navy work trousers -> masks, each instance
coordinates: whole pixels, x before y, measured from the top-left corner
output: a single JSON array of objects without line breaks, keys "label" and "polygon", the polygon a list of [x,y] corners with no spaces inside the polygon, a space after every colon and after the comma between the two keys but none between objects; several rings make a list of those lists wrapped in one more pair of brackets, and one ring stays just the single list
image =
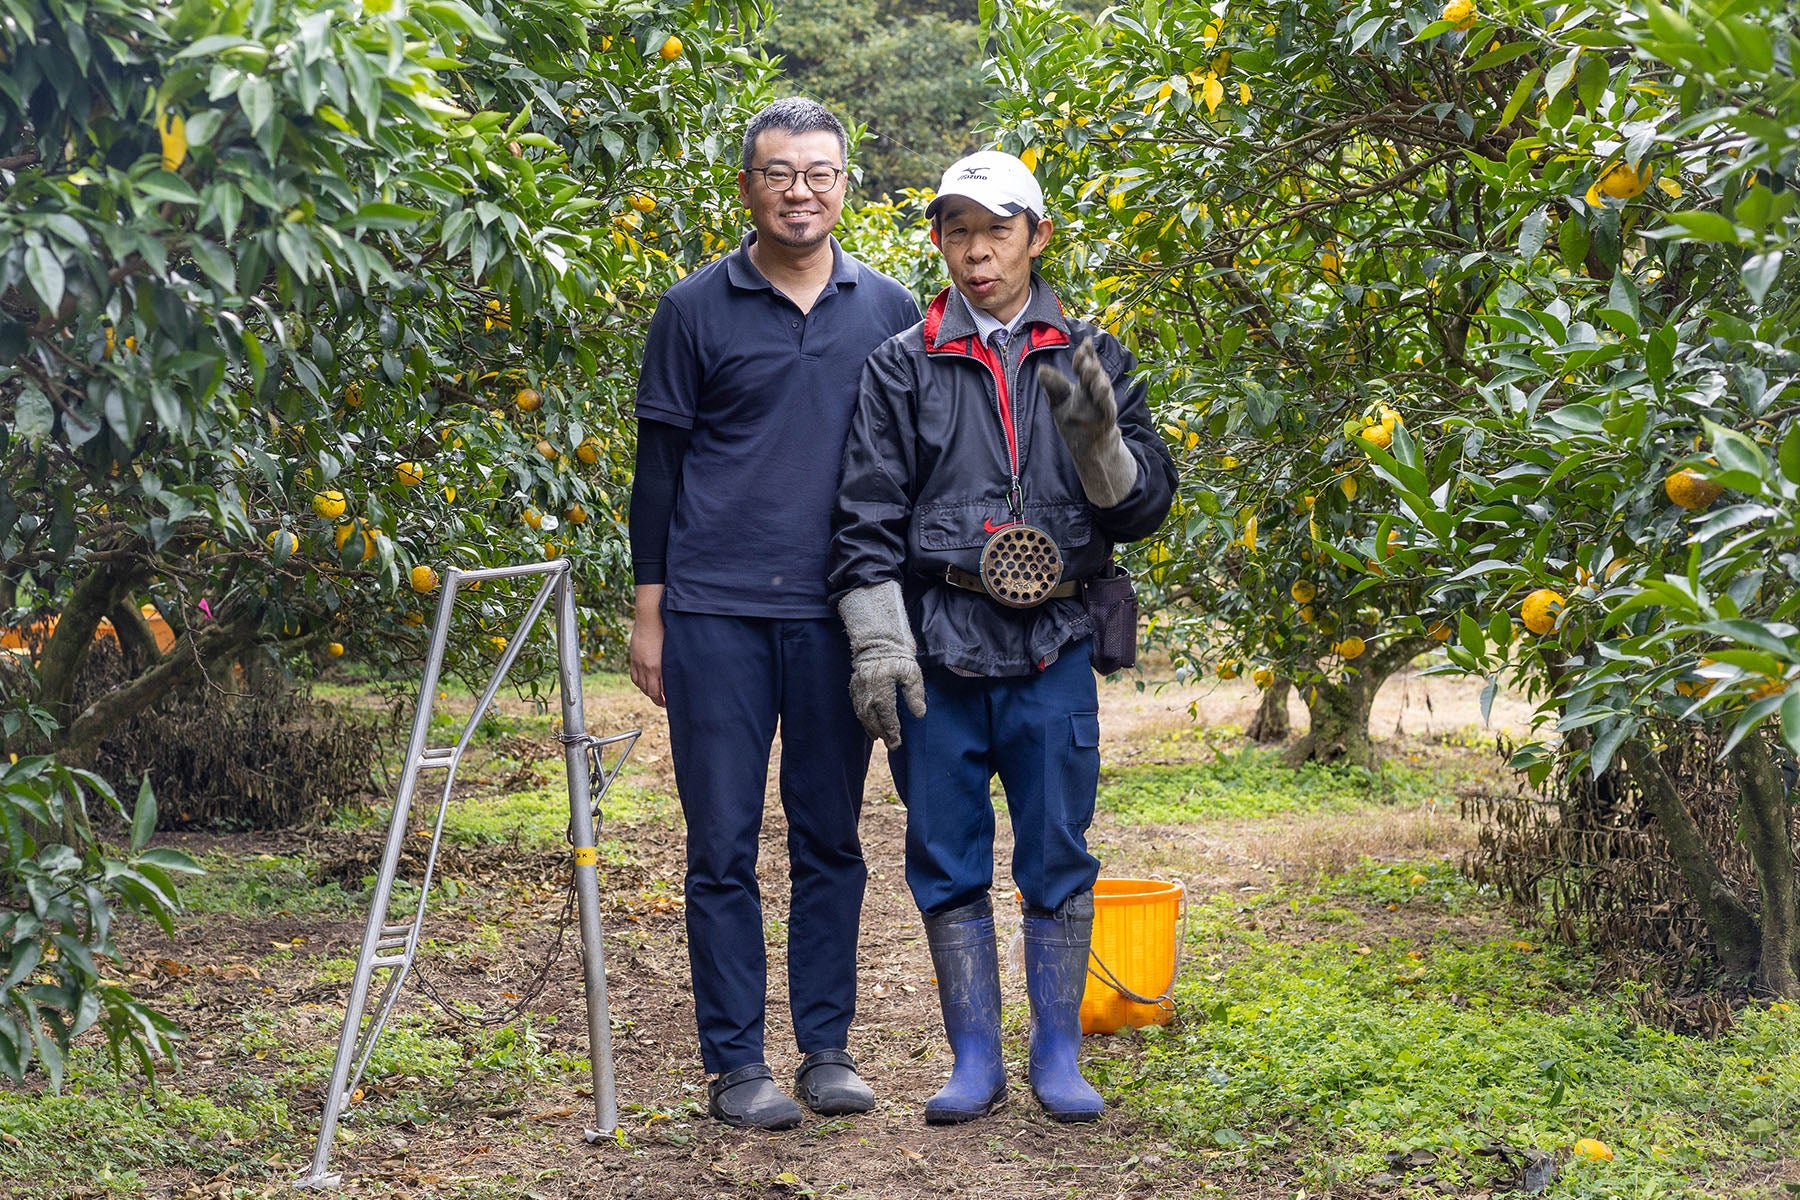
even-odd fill
[{"label": "navy work trousers", "polygon": [[931,917],[986,897],[992,886],[995,817],[988,786],[996,774],[1002,782],[1014,835],[1013,877],[1027,906],[1053,911],[1072,896],[1093,888],[1099,863],[1087,850],[1086,832],[1092,820],[1099,773],[1097,689],[1084,643],[1067,647],[1048,669],[1027,677],[965,677],[935,666],[924,669],[928,713],[917,719],[901,705],[902,746],[890,753],[890,766],[907,813],[906,877],[917,906]]},{"label": "navy work trousers", "polygon": [[765,928],[756,868],[770,753],[778,725],[782,736],[779,793],[787,819],[791,900],[787,934],[790,1007],[800,1052],[845,1048],[854,1013],[857,940],[866,875],[857,828],[871,745],[848,700],[849,654],[844,628],[836,619],[796,620],[664,612],[663,672],[673,762],[687,833],[686,920],[698,1031],[705,1070],[722,1074],[763,1060],[766,983]]}]

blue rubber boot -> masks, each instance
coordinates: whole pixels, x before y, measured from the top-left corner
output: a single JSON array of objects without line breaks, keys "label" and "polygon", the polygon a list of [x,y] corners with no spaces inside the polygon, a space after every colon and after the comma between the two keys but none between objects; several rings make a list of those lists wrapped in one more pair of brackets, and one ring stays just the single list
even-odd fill
[{"label": "blue rubber boot", "polygon": [[1032,1090],[1049,1117],[1062,1123],[1098,1120],[1105,1102],[1081,1075],[1078,1062],[1081,1039],[1079,1008],[1086,982],[1094,909],[1091,891],[1071,897],[1054,913],[1026,906],[1023,919],[1026,979],[1032,1017],[1029,1041],[1029,1078]]},{"label": "blue rubber boot", "polygon": [[1004,1102],[1006,1091],[1005,1072],[1001,1049],[1001,1000],[997,942],[991,901],[986,896],[976,902],[924,920],[937,979],[944,1024],[955,1061],[948,1083],[925,1103],[926,1124],[959,1124],[987,1115]]}]

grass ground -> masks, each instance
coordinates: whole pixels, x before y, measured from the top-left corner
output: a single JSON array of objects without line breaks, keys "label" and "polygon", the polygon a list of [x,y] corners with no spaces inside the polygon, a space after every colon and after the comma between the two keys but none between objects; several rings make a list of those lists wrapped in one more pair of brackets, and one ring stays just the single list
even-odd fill
[{"label": "grass ground", "polygon": [[[1102,703],[1108,765],[1092,839],[1110,876],[1182,877],[1192,896],[1173,1025],[1087,1040],[1083,1062],[1111,1106],[1097,1126],[1059,1127],[1045,1120],[1022,1087],[1026,1013],[1020,981],[1007,977],[1008,1057],[1019,1086],[1001,1114],[964,1128],[927,1130],[918,1111],[947,1068],[927,955],[900,874],[901,813],[880,765],[872,773],[864,826],[871,872],[854,1048],[883,1099],[874,1113],[767,1137],[705,1121],[681,927],[680,830],[663,733],[654,713],[617,677],[596,677],[587,692],[590,728],[648,731],[609,799],[600,855],[622,1124],[616,1143],[582,1145],[592,1113],[578,965],[567,950],[524,1015],[487,1029],[459,1021],[408,986],[332,1152],[347,1196],[490,1197],[821,1195],[1487,1197],[1549,1163],[1546,1197],[1769,1196],[1800,1190],[1800,1014],[1775,1005],[1743,1008],[1717,1038],[1678,1037],[1643,1023],[1634,987],[1605,982],[1593,955],[1546,945],[1506,917],[1459,869],[1474,832],[1457,817],[1459,795],[1499,784],[1483,736],[1442,722],[1390,738],[1383,771],[1288,770],[1235,734],[1248,698],[1109,685]],[[174,942],[134,929],[122,971],[192,1034],[181,1064],[150,1087],[114,1076],[94,1047],[82,1050],[64,1094],[0,1089],[0,1194],[25,1200],[286,1195],[310,1156],[386,816],[378,810],[305,832],[178,839],[205,860]],[[512,698],[478,728],[449,806],[422,960],[433,985],[465,1007],[507,1008],[552,953],[566,876],[566,807],[555,718]],[[769,1054],[778,1076],[793,1065],[782,972],[786,886],[778,805],[767,820],[763,869],[771,985]],[[453,740],[472,704],[452,691],[436,738]],[[1605,1142],[1610,1162],[1575,1156],[1581,1138]]]}]

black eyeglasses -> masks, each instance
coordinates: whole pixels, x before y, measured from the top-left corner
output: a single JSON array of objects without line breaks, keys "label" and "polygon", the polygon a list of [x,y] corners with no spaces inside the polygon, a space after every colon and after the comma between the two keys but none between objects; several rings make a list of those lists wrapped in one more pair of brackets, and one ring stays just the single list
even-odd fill
[{"label": "black eyeglasses", "polygon": [[782,192],[789,190],[797,178],[803,178],[808,188],[815,193],[824,193],[834,188],[840,176],[846,173],[845,169],[823,165],[812,166],[803,171],[797,171],[789,166],[780,164],[762,168],[748,167],[748,171],[763,174],[765,185],[771,190]]}]

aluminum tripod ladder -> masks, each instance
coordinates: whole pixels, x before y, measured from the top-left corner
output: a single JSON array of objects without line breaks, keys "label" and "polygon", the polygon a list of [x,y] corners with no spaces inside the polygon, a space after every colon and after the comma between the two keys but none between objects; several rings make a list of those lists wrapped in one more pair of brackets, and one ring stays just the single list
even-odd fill
[{"label": "aluminum tripod ladder", "polygon": [[[342,1176],[328,1172],[329,1156],[339,1120],[343,1118],[413,963],[457,765],[545,606],[553,599],[571,824],[570,829],[586,991],[596,1127],[584,1133],[589,1143],[613,1136],[617,1120],[595,851],[601,799],[613,783],[641,730],[600,738],[585,733],[573,582],[568,559],[471,571],[446,568],[404,766],[325,1101],[320,1133],[309,1173],[294,1186],[319,1189],[336,1187]],[[454,747],[428,747],[428,734],[458,589],[481,581],[543,575],[543,580],[517,631],[512,636]],[[416,785],[424,770],[443,770],[444,780],[416,907],[409,916],[393,919],[389,911]],[[377,972],[387,974],[370,1016],[371,985]],[[617,757],[608,768],[603,756],[616,749]]]}]

